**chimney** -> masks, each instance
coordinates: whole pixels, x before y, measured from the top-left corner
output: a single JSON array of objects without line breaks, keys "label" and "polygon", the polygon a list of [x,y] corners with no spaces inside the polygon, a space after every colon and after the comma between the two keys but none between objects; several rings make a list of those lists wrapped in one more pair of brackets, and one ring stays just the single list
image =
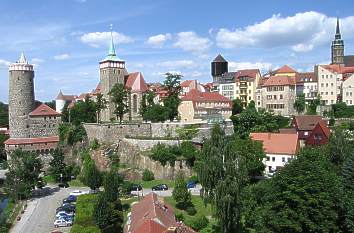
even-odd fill
[{"label": "chimney", "polygon": [[166,232],[167,233],[177,233],[177,228],[175,227],[169,227]]}]

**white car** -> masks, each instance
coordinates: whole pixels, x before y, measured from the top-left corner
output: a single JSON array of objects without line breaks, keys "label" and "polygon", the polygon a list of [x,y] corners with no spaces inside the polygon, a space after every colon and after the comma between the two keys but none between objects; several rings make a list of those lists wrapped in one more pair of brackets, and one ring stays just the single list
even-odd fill
[{"label": "white car", "polygon": [[87,192],[84,192],[80,190],[76,190],[72,192],[68,195],[73,196],[79,196],[85,194],[87,194]]},{"label": "white car", "polygon": [[64,227],[71,226],[73,224],[72,221],[68,220],[61,219],[57,219],[56,221],[55,219],[54,225],[56,228],[60,227]]},{"label": "white car", "polygon": [[68,213],[64,211],[59,211],[56,215],[57,218],[62,217],[73,217],[74,215],[74,213]]}]

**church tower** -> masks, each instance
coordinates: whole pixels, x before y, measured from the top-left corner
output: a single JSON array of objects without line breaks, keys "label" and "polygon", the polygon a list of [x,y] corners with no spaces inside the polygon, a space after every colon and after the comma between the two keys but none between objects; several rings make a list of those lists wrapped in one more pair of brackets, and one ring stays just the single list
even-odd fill
[{"label": "church tower", "polygon": [[114,111],[114,106],[112,102],[111,104],[110,97],[108,94],[112,88],[115,84],[120,83],[124,85],[125,81],[125,77],[128,73],[125,67],[125,62],[119,59],[116,54],[112,32],[111,30],[111,38],[108,55],[107,54],[106,58],[99,63],[100,73],[100,78],[101,92],[108,103],[107,108],[102,111],[101,116],[102,121],[110,121],[111,118],[115,118]]},{"label": "church tower", "polygon": [[34,85],[33,78],[34,80],[34,74],[33,65],[28,64],[28,63],[23,53],[22,53],[18,62],[14,63],[9,66],[9,122],[10,138],[26,138],[30,137],[29,126],[28,117],[29,119],[29,113],[32,112],[35,106]]},{"label": "church tower", "polygon": [[344,64],[344,43],[341,37],[340,29],[339,24],[339,20],[337,17],[337,21],[335,38],[332,42],[331,51],[331,64]]}]

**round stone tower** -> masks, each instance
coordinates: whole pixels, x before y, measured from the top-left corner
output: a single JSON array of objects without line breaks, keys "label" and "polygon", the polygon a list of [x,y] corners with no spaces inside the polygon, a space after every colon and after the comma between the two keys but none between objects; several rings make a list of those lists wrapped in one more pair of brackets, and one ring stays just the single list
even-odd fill
[{"label": "round stone tower", "polygon": [[34,74],[33,65],[28,64],[23,52],[18,62],[14,63],[9,66],[9,122],[10,138],[27,138],[31,137],[29,127],[29,113],[33,111],[35,106],[34,85],[33,78],[34,80]]}]

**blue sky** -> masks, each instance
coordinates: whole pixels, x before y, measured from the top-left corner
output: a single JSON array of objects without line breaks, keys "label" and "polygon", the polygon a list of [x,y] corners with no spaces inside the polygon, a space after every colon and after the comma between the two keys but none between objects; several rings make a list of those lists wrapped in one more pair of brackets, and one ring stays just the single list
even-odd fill
[{"label": "blue sky", "polygon": [[342,0],[268,0],[232,1],[220,0],[216,1],[198,0],[140,0],[65,0],[57,1],[53,0],[17,1],[5,0],[1,2],[0,15],[0,101],[7,102],[8,88],[8,65],[18,59],[22,50],[31,64],[35,64],[35,79],[36,99],[43,101],[54,99],[60,88],[66,94],[79,94],[94,89],[99,79],[98,72],[98,62],[106,56],[108,44],[109,25],[113,24],[114,35],[118,57],[126,61],[128,72],[141,71],[148,82],[163,81],[163,73],[170,71],[181,72],[185,79],[197,79],[203,82],[210,82],[210,61],[220,52],[230,63],[230,70],[257,67],[265,71],[287,64],[301,71],[311,70],[315,64],[329,63],[330,57],[330,42],[334,36],[335,17],[340,17],[342,34],[345,41],[345,54],[354,54],[354,2]]}]

